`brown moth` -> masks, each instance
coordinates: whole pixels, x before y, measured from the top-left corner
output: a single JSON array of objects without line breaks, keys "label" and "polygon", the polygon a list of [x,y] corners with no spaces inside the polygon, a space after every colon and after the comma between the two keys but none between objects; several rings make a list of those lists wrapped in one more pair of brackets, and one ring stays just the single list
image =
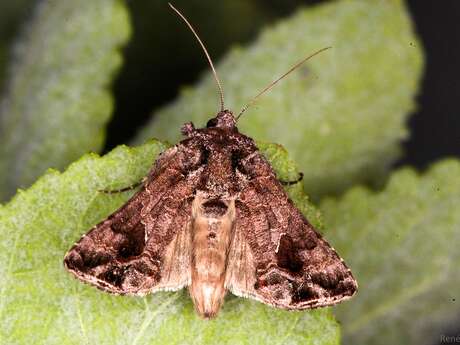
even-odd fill
[{"label": "brown moth", "polygon": [[[342,259],[293,204],[266,158],[261,154],[251,138],[239,133],[236,124],[238,118],[249,105],[235,118],[231,111],[224,109],[222,88],[210,58],[197,34],[185,18],[171,6],[189,26],[203,48],[216,78],[221,98],[221,111],[207,123],[206,128],[196,129],[192,123],[187,123],[180,129],[187,138],[162,153],[143,182],[140,190],[122,207],[88,232],[67,253],[64,260],[65,267],[78,278],[110,293],[141,295],[163,290],[173,291],[187,287],[198,314],[205,318],[215,317],[222,306],[227,290],[238,296],[252,298],[274,307],[292,310],[299,310],[333,305],[351,297],[357,291],[357,283]],[[252,102],[281,79],[284,75],[256,96]],[[292,68],[287,74],[311,56]]]}]

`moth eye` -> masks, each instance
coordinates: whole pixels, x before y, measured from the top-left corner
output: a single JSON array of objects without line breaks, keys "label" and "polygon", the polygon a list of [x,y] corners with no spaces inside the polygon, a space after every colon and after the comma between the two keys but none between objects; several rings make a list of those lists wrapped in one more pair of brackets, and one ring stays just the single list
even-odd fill
[{"label": "moth eye", "polygon": [[209,128],[218,126],[217,125],[217,119],[215,118],[211,118],[213,119],[210,119],[207,123],[206,127]]}]

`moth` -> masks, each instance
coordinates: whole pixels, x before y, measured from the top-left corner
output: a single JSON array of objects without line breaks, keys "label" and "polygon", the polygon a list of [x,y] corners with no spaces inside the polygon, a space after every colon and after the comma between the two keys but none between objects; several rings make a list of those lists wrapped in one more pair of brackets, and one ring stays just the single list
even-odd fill
[{"label": "moth", "polygon": [[[203,318],[214,318],[222,307],[227,290],[238,296],[251,298],[274,307],[291,310],[298,310],[328,306],[348,299],[357,291],[357,283],[348,267],[336,252],[293,204],[266,158],[259,151],[254,140],[238,131],[237,120],[249,105],[244,108],[238,117],[224,107],[222,88],[211,59],[198,35],[184,16],[170,5],[187,24],[201,45],[213,71],[221,95],[221,109],[215,117],[209,120],[205,128],[196,129],[192,123],[186,123],[180,130],[186,138],[160,155],[137,193],[123,206],[84,235],[67,253],[64,260],[65,267],[79,279],[105,291],[116,294],[141,295],[163,290],[174,291],[187,286],[197,312]],[[281,79],[284,75],[260,93],[255,99]],[[315,53],[292,68],[289,72],[308,59]]]}]

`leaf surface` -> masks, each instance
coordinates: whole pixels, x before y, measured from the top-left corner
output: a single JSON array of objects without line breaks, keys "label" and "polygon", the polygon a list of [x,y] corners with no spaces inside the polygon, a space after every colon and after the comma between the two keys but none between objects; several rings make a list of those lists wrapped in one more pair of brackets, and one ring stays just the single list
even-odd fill
[{"label": "leaf surface", "polygon": [[[339,328],[329,309],[300,312],[289,312],[274,309],[257,302],[229,295],[217,320],[203,321],[197,317],[187,292],[159,293],[144,297],[112,296],[78,281],[65,271],[62,262],[64,255],[74,242],[91,227],[127,201],[129,193],[110,195],[99,193],[100,189],[116,189],[130,185],[145,176],[157,155],[166,147],[162,143],[154,141],[136,148],[119,147],[102,158],[93,154],[85,156],[62,173],[50,170],[29,189],[16,195],[10,203],[0,207],[0,303],[0,344],[11,344],[201,344],[339,344]],[[290,179],[297,176],[297,170],[284,149],[277,145],[261,144],[261,149],[273,164],[279,178]],[[293,200],[317,227],[321,228],[321,220],[318,211],[309,204],[301,186],[297,184],[287,189]]]},{"label": "leaf surface", "polygon": [[128,40],[130,32],[129,17],[124,5],[120,0],[77,0],[73,1],[42,1],[36,10],[32,22],[28,24],[22,38],[16,45],[5,94],[0,107],[0,199],[4,199],[14,194],[16,188],[28,186],[49,167],[62,168],[88,151],[99,151],[104,139],[104,128],[112,111],[113,102],[107,88],[115,72],[120,66],[122,61],[118,48]]},{"label": "leaf surface", "polygon": [[403,169],[393,174],[384,191],[375,193],[363,188],[354,188],[339,200],[330,199],[323,202],[321,209],[324,214],[328,236],[334,238],[334,244],[354,272],[360,286],[358,293],[353,302],[338,306],[336,310],[343,326],[345,343],[352,345],[369,344],[436,344],[440,339],[440,335],[450,320],[459,320],[460,282],[460,252],[457,247],[460,242],[460,162],[452,159],[437,163],[427,172],[420,176],[411,169]]}]

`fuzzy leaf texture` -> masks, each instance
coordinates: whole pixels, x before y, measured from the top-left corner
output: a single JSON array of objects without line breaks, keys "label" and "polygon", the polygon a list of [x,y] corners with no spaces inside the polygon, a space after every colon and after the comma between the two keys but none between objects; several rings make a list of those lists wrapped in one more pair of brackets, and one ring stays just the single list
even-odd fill
[{"label": "fuzzy leaf texture", "polygon": [[[49,171],[28,190],[19,192],[10,203],[0,207],[0,328],[0,344],[137,344],[252,344],[313,344],[320,345],[339,344],[339,327],[329,309],[300,312],[291,312],[274,309],[255,301],[229,296],[216,320],[206,321],[199,319],[186,292],[158,293],[145,297],[113,296],[78,281],[65,271],[62,261],[67,250],[91,227],[127,201],[131,193],[109,195],[97,192],[102,189],[117,189],[134,183],[146,175],[158,153],[166,148],[163,144],[154,141],[136,148],[119,147],[102,158],[94,154],[86,155],[63,172]],[[282,147],[264,144],[259,146],[273,164],[280,179],[291,179],[297,177],[297,170]],[[322,228],[319,213],[308,202],[301,185],[297,184],[287,189],[297,205],[317,227]]]},{"label": "fuzzy leaf texture", "polygon": [[0,111],[0,199],[4,199],[15,193],[17,187],[29,185],[49,167],[62,168],[88,151],[97,151],[101,148],[104,138],[104,128],[112,111],[113,103],[108,87],[111,80],[122,61],[119,49],[128,39],[130,32],[129,16],[124,5],[120,0],[41,1],[35,12],[35,16],[26,29],[20,42],[16,45],[6,93],[2,101]]},{"label": "fuzzy leaf texture", "polygon": [[[411,21],[402,0],[377,1],[341,0],[297,11],[295,15],[264,31],[256,42],[247,48],[235,48],[218,64],[217,69],[224,86],[227,107],[237,112],[261,89],[307,55],[323,47],[332,46],[332,49],[319,55],[291,74],[247,111],[239,123],[241,131],[259,140],[281,143],[291,153],[305,175],[306,191],[315,198],[328,193],[337,193],[356,182],[372,180],[381,176],[398,156],[400,141],[407,137],[405,122],[409,113],[414,109],[414,98],[422,68],[422,55],[420,45],[412,29]],[[209,73],[194,89],[184,89],[179,100],[155,113],[152,122],[143,129],[136,140],[137,144],[148,138],[154,137],[174,142],[178,139],[177,126],[192,119],[199,128],[216,113],[218,99],[214,80]],[[200,23],[194,23],[199,32]]]},{"label": "fuzzy leaf texture", "polygon": [[449,321],[459,320],[460,278],[458,271],[460,264],[460,254],[458,247],[460,240],[460,161],[446,160],[435,165],[427,172],[420,176],[411,169],[403,169],[393,174],[384,191],[375,193],[363,188],[354,188],[339,200],[326,200],[321,206],[326,222],[326,227],[330,230],[327,235],[335,239],[334,244],[352,269],[361,288],[352,303],[337,306],[336,312],[343,324],[344,343],[352,345],[403,344],[436,344]]}]

